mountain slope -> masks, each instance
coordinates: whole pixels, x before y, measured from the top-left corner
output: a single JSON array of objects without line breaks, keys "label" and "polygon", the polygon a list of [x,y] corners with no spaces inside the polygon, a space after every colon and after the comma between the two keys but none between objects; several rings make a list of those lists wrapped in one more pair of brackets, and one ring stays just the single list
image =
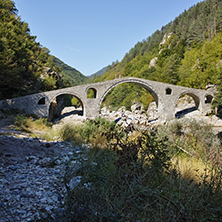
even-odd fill
[{"label": "mountain slope", "polygon": [[[60,60],[51,55],[49,50],[38,42],[36,42],[36,36],[32,36],[30,32],[29,25],[25,22],[21,21],[21,17],[16,13],[18,12],[13,1],[9,0],[0,0],[0,99],[5,99],[20,96],[66,87],[72,85],[82,84],[87,78],[75,69],[65,64]],[[63,75],[64,82],[62,79],[61,75]]]},{"label": "mountain slope", "polygon": [[94,78],[98,77],[102,75],[107,71],[108,67],[108,66],[105,67],[93,74],[87,77],[90,78]]},{"label": "mountain slope", "polygon": [[71,86],[80,85],[78,84],[83,84],[88,78],[85,76],[80,72],[74,68],[66,64],[58,58],[54,57],[53,61],[57,67],[61,67],[62,69],[63,81],[67,81],[69,82]]}]

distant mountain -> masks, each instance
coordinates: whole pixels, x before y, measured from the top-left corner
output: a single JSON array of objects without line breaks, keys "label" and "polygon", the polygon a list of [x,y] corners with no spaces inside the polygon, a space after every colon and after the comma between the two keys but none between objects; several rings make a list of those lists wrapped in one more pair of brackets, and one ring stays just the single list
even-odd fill
[{"label": "distant mountain", "polygon": [[62,61],[56,57],[54,57],[54,62],[57,67],[61,67],[62,69],[63,81],[68,81],[72,87],[73,86],[82,84],[89,78],[85,76],[80,72],[74,68],[66,64]]},{"label": "distant mountain", "polygon": [[100,76],[105,73],[108,69],[108,66],[105,67],[93,74],[87,77],[90,78],[95,78]]}]

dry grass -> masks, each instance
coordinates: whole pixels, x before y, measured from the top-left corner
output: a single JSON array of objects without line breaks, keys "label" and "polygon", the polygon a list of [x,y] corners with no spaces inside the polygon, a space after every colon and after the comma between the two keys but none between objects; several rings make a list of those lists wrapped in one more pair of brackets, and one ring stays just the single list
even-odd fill
[{"label": "dry grass", "polygon": [[199,159],[199,160],[192,157],[184,157],[176,156],[176,157],[172,159],[172,163],[173,167],[174,168],[182,175],[183,179],[188,180],[192,180],[196,182],[196,183],[200,183],[201,181],[201,176],[204,175],[206,167],[207,167],[206,163]]}]

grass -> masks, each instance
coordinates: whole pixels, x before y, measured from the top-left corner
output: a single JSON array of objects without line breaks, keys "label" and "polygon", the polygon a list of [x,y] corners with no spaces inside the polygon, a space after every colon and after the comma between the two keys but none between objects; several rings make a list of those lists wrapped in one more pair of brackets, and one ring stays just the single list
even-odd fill
[{"label": "grass", "polygon": [[202,161],[210,163],[214,165],[218,165],[218,166],[222,165],[222,161],[221,142],[217,136],[213,134],[212,127],[204,122],[198,122],[195,120],[184,119],[180,120],[175,120],[169,123],[165,126],[158,127],[159,136],[161,137],[167,136],[171,144],[173,144],[178,147],[178,153],[180,148],[181,148],[185,151],[193,157],[197,159],[201,159]]},{"label": "grass", "polygon": [[14,122],[16,126],[25,131],[30,132],[34,131],[35,130],[43,131],[46,130],[52,126],[52,123],[48,122],[46,118],[36,118],[31,116],[17,115],[18,116],[14,117]]},{"label": "grass", "polygon": [[21,115],[21,114],[14,117],[14,124],[15,124],[17,129],[20,130],[24,131],[28,133],[33,137],[40,137],[48,141],[56,140],[54,139],[56,138],[60,139],[59,135],[57,131],[52,129],[52,123],[47,121],[47,119],[45,118],[41,118],[34,116],[29,116]]},{"label": "grass", "polygon": [[[94,146],[86,153],[87,157],[87,161],[82,161],[82,167],[72,176],[81,176],[82,180],[80,185],[73,190],[69,190],[66,203],[66,211],[62,218],[63,221],[219,221],[221,217],[222,203],[222,188],[221,183],[222,175],[221,166],[200,155],[206,148],[198,150],[195,148],[202,145],[202,139],[198,138],[208,132],[206,136],[210,135],[212,141],[216,139],[211,135],[208,126],[200,127],[196,122],[182,125],[178,123],[174,126],[159,129],[149,132],[135,132],[132,138],[125,135],[121,129],[112,128],[112,130],[108,130],[102,135],[106,137],[107,146]],[[197,155],[189,156],[177,149],[172,140],[176,138],[181,140],[185,138],[187,141],[191,132],[196,143],[190,147],[190,152],[193,153],[197,152]],[[213,142],[207,143],[214,149]],[[93,130],[100,129],[99,124],[95,124],[98,126]],[[169,134],[168,130],[174,132]]]}]

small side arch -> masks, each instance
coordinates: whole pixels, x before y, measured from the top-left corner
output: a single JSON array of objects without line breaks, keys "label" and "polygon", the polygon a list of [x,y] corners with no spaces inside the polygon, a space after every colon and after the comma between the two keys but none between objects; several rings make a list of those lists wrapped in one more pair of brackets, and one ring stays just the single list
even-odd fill
[{"label": "small side arch", "polygon": [[172,93],[172,89],[168,87],[168,88],[165,89],[165,94],[167,95],[171,95]]},{"label": "small side arch", "polygon": [[206,95],[205,98],[205,104],[211,104],[212,100],[213,100],[213,96],[211,95]]},{"label": "small side arch", "polygon": [[91,87],[87,89],[87,98],[97,98],[97,90],[94,88]]},{"label": "small side arch", "polygon": [[82,107],[82,114],[84,117],[85,111],[85,105],[83,101],[80,96],[75,93],[76,94],[69,92],[63,92],[59,93],[55,95],[52,97],[51,97],[50,101],[47,105],[47,115],[48,119],[52,119],[51,116],[50,109],[51,111],[53,105],[55,108],[56,104],[55,105],[57,98],[61,97],[59,96],[67,95],[75,97],[79,102],[81,107]]},{"label": "small side arch", "polygon": [[[184,115],[188,113],[189,113],[198,109],[200,105],[200,100],[199,96],[198,96],[195,94],[191,92],[185,92],[187,91],[180,93],[178,97],[176,99],[174,103],[175,116],[178,117],[182,116],[180,115]],[[186,95],[190,97],[186,98],[191,101],[188,101],[188,105],[187,107],[185,103],[184,105],[182,101],[182,108],[181,106],[178,110],[177,103],[178,102],[180,98],[185,98],[182,96],[186,96]],[[192,103],[192,99],[193,101],[193,106]],[[190,104],[192,105],[189,105]]]},{"label": "small side arch", "polygon": [[200,103],[200,98],[196,95],[194,93],[188,92],[182,92],[176,99],[175,104],[176,106],[177,101],[180,97],[184,95],[188,95],[188,96],[192,97],[193,101],[194,99],[195,105],[197,108],[198,110]]},{"label": "small side arch", "polygon": [[44,97],[40,99],[39,98],[38,105],[45,105],[46,98]]}]

